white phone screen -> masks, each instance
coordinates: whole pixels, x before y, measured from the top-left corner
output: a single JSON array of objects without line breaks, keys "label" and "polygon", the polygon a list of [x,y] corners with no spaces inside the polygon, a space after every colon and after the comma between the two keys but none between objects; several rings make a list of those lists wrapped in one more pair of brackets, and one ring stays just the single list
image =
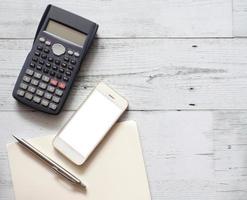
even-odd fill
[{"label": "white phone screen", "polygon": [[85,157],[87,157],[95,147],[102,139],[119,117],[122,113],[124,111],[113,102],[105,96],[100,91],[94,90],[94,91],[80,108],[77,112],[64,128],[58,136],[80,154]]}]

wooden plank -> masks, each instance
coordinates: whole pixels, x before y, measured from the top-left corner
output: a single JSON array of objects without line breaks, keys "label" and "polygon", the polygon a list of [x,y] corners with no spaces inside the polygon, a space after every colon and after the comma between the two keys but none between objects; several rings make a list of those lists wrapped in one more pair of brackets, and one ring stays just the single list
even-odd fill
[{"label": "wooden plank", "polygon": [[[247,181],[246,177],[247,169],[246,156],[247,158],[247,135],[246,133],[247,115],[246,111],[155,111],[149,111],[143,112],[132,111],[126,113],[121,120],[137,120],[143,151],[145,163],[147,170],[153,200],[163,200],[167,199],[171,200],[194,199],[206,200],[211,199],[217,200],[224,199],[231,200],[235,199],[246,200]],[[52,116],[43,114],[38,112],[23,111],[21,112],[1,112],[0,117],[1,134],[0,147],[0,200],[11,200],[13,196],[5,144],[14,140],[10,137],[13,133],[27,138],[56,133],[59,129],[73,113],[71,112],[64,112],[58,116]],[[13,123],[9,126],[10,118]]]},{"label": "wooden plank", "polygon": [[[247,59],[246,55],[247,49],[247,41],[243,39],[140,39],[103,39],[96,41],[84,63],[81,71],[73,89],[65,109],[68,110],[75,110],[99,81],[104,80],[129,100],[130,104],[129,110],[197,109],[247,109],[247,95],[242,95],[247,93],[247,73],[246,69]],[[12,98],[11,93],[19,71],[31,46],[31,40],[0,40],[0,110],[24,110],[29,109],[25,106],[21,106]]]},{"label": "wooden plank", "polygon": [[233,0],[233,36],[238,37],[243,37],[247,36],[247,25],[246,27],[247,21],[247,3],[246,1],[238,0]]},{"label": "wooden plank", "polygon": [[246,160],[247,150],[247,141],[246,126],[247,122],[246,117],[246,111],[232,111],[228,112],[223,110],[220,115],[216,116],[217,125],[214,130],[215,135],[214,140],[215,158],[215,174],[218,180],[217,187],[217,195],[223,199],[227,200],[234,199],[238,199],[242,200],[246,199],[246,195],[247,189],[246,184],[247,164]]},{"label": "wooden plank", "polygon": [[153,1],[145,0],[125,1],[127,0],[109,1],[103,1],[99,0],[89,1],[81,1],[73,0],[69,1],[63,0],[40,1],[24,0],[2,0],[0,10],[0,38],[30,38],[34,37],[37,26],[45,8],[48,3],[52,3],[63,8],[71,11],[97,22],[100,26],[98,37],[227,37],[232,36],[232,5],[231,0],[205,0],[195,1],[191,0],[187,1],[178,0],[168,1],[159,0]]}]

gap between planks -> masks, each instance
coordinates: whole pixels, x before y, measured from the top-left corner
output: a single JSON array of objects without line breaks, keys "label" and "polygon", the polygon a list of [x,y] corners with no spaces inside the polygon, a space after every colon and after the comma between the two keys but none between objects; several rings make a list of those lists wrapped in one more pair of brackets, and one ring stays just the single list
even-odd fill
[{"label": "gap between planks", "polygon": [[[227,39],[247,38],[247,36],[226,36],[208,37],[164,37],[166,36],[162,37],[98,37],[96,36],[95,40],[102,39],[111,39],[109,40],[117,39],[115,40],[122,39],[120,40],[125,39],[165,39],[169,40],[184,39],[192,40],[193,39],[200,39],[204,40],[209,39]],[[0,40],[34,40],[34,38],[21,38],[15,37],[17,38],[0,38]]]}]

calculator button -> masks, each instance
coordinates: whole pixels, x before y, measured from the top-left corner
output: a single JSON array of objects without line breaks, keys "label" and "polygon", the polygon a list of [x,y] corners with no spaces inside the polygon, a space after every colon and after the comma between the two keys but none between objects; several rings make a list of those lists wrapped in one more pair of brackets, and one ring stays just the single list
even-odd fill
[{"label": "calculator button", "polygon": [[34,75],[35,78],[40,79],[42,75],[41,73],[35,72]]},{"label": "calculator button", "polygon": [[34,54],[39,57],[40,56],[40,52],[36,51]]},{"label": "calculator button", "polygon": [[69,57],[65,56],[64,59],[64,61],[69,62]]},{"label": "calculator button", "polygon": [[63,80],[67,82],[69,79],[69,78],[65,76],[64,75]]},{"label": "calculator button", "polygon": [[43,60],[39,60],[39,64],[44,65],[44,61]]},{"label": "calculator button", "polygon": [[42,44],[43,43],[45,42],[45,38],[44,37],[40,37],[39,40]]},{"label": "calculator button", "polygon": [[51,79],[50,82],[51,85],[56,86],[57,86],[58,82],[57,80],[53,79]]},{"label": "calculator button", "polygon": [[39,89],[36,91],[36,94],[39,96],[43,96],[44,93],[45,92]]},{"label": "calculator button", "polygon": [[69,64],[68,69],[72,71],[74,68],[74,67],[70,65]]},{"label": "calculator button", "polygon": [[44,52],[48,54],[50,52],[49,49],[45,48],[44,51]]},{"label": "calculator button", "polygon": [[62,76],[61,74],[57,74],[56,76],[59,80],[60,78],[61,80]]},{"label": "calculator button", "polygon": [[64,69],[62,67],[61,69],[60,67],[59,72],[64,73]]},{"label": "calculator button", "polygon": [[66,75],[69,76],[71,75],[71,72],[70,71],[66,71]]},{"label": "calculator button", "polygon": [[51,62],[53,62],[53,58],[52,57],[48,57],[48,61]]},{"label": "calculator button", "polygon": [[44,94],[44,97],[49,100],[52,98],[52,94],[51,94],[47,92]]},{"label": "calculator button", "polygon": [[20,96],[24,96],[25,92],[22,90],[17,90],[17,95]]},{"label": "calculator button", "polygon": [[43,47],[40,45],[39,46],[38,44],[37,49],[41,51],[43,50]]},{"label": "calculator button", "polygon": [[27,84],[23,83],[21,83],[20,86],[20,88],[26,90],[28,86]]},{"label": "calculator button", "polygon": [[50,103],[49,106],[50,109],[55,110],[56,110],[57,106],[56,104],[52,103]]},{"label": "calculator button", "polygon": [[38,80],[34,79],[32,79],[31,82],[32,85],[37,86],[39,82]]},{"label": "calculator button", "polygon": [[46,107],[48,106],[49,103],[50,102],[44,99],[42,99],[41,104],[42,105]]},{"label": "calculator button", "polygon": [[65,47],[62,45],[58,43],[57,43],[52,46],[52,50],[55,55],[59,56],[65,53]]},{"label": "calculator button", "polygon": [[51,45],[51,42],[47,40],[45,43],[48,47],[49,46]]},{"label": "calculator button", "polygon": [[40,97],[36,96],[34,96],[33,101],[38,104],[40,103],[41,99]]},{"label": "calculator button", "polygon": [[49,82],[50,78],[47,76],[43,75],[42,78],[43,81],[45,82]]},{"label": "calculator button", "polygon": [[59,68],[57,66],[53,65],[52,68],[53,70],[57,70]]},{"label": "calculator button", "polygon": [[35,68],[35,65],[32,61],[30,64],[30,67]]},{"label": "calculator button", "polygon": [[36,69],[39,70],[43,69],[42,68],[42,66],[38,65],[37,65]]},{"label": "calculator button", "polygon": [[27,82],[28,84],[31,80],[31,78],[27,76],[23,76],[23,81]]},{"label": "calculator button", "polygon": [[61,66],[65,68],[67,67],[67,64],[63,62]]},{"label": "calculator button", "polygon": [[60,65],[61,61],[59,60],[55,60],[55,64]]},{"label": "calculator button", "polygon": [[46,63],[46,67],[49,67],[50,69],[51,65],[50,63]]},{"label": "calculator button", "polygon": [[53,102],[58,103],[60,102],[60,98],[55,96],[53,96],[52,99]]},{"label": "calculator button", "polygon": [[55,87],[49,85],[47,88],[47,91],[53,93],[55,91]]},{"label": "calculator button", "polygon": [[50,71],[50,75],[53,76],[55,76],[55,72],[54,71]]},{"label": "calculator button", "polygon": [[75,52],[74,55],[75,57],[79,57],[80,56],[79,52]]},{"label": "calculator button", "polygon": [[70,50],[69,49],[67,53],[71,56],[75,53],[74,52]]},{"label": "calculator button", "polygon": [[59,89],[56,89],[55,94],[58,96],[62,96],[63,95],[63,91]]},{"label": "calculator button", "polygon": [[47,55],[46,54],[42,54],[41,57],[41,58],[46,59],[47,57]]},{"label": "calculator button", "polygon": [[48,73],[50,71],[46,68],[44,68],[43,71],[44,73]]},{"label": "calculator button", "polygon": [[60,83],[59,81],[58,86],[60,89],[65,89],[66,85],[65,83],[61,82]]},{"label": "calculator button", "polygon": [[35,63],[36,61],[37,63],[38,59],[37,57],[33,57],[32,59]]},{"label": "calculator button", "polygon": [[29,92],[34,93],[36,90],[36,88],[32,86],[29,86],[28,89]]},{"label": "calculator button", "polygon": [[75,65],[76,63],[76,61],[72,59],[70,62],[71,64]]},{"label": "calculator button", "polygon": [[30,69],[26,69],[26,72],[24,72],[28,75],[32,76],[34,73],[34,71]]},{"label": "calculator button", "polygon": [[33,97],[33,95],[29,93],[26,93],[25,96],[26,99],[31,100]]},{"label": "calculator button", "polygon": [[39,85],[40,88],[45,90],[47,88],[47,84],[42,82],[40,82]]}]

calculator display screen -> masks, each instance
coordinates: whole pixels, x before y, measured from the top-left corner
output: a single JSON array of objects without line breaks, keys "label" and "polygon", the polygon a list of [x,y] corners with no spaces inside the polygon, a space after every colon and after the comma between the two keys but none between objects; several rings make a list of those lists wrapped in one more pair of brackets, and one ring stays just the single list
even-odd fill
[{"label": "calculator display screen", "polygon": [[46,32],[50,33],[63,39],[76,44],[80,46],[84,46],[83,45],[86,39],[87,35],[83,33],[71,28],[60,23],[56,22],[52,20],[49,20],[48,24],[46,28]]}]

